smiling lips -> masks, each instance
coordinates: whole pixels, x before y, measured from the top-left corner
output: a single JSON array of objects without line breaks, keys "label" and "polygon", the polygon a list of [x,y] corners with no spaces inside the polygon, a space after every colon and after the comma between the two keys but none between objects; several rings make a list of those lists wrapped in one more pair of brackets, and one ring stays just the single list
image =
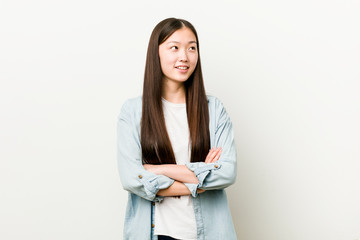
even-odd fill
[{"label": "smiling lips", "polygon": [[185,70],[189,68],[189,66],[185,65],[178,65],[180,66],[176,66],[175,68],[183,70]]}]

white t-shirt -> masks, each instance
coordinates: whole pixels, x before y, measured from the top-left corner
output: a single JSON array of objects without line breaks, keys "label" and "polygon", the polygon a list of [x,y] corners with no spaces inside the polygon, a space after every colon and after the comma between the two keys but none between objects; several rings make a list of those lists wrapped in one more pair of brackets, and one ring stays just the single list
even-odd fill
[{"label": "white t-shirt", "polygon": [[[177,239],[186,240],[196,240],[197,236],[195,215],[194,212],[192,198],[190,194],[185,196],[175,197],[165,197],[160,203],[156,202],[155,207],[155,235],[166,235]],[[162,98],[163,108],[166,126],[175,156],[176,161],[178,165],[183,165],[190,161],[190,156],[191,152],[189,146],[189,132],[186,109],[186,103],[180,104],[172,103]]]}]

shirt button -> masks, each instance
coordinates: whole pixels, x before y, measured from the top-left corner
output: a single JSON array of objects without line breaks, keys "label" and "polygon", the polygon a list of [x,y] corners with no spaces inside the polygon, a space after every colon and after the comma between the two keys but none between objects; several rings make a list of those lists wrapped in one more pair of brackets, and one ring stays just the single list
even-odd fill
[{"label": "shirt button", "polygon": [[153,207],[155,204],[155,202],[152,202]]},{"label": "shirt button", "polygon": [[142,175],[137,176],[141,179],[142,179]]},{"label": "shirt button", "polygon": [[153,224],[151,224],[151,227],[154,228],[156,226]]},{"label": "shirt button", "polygon": [[218,165],[214,165],[215,168],[218,168]]}]

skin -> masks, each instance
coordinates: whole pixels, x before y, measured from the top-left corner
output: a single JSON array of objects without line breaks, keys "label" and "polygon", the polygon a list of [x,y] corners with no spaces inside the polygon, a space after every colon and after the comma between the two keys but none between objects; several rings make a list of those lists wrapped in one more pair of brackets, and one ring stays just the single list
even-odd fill
[{"label": "skin", "polygon": [[[159,54],[161,67],[163,75],[162,97],[166,99],[167,101],[175,103],[186,103],[184,82],[191,76],[196,67],[198,59],[198,51],[196,43],[196,37],[192,31],[189,28],[183,27],[172,34],[166,41],[159,45]],[[164,175],[175,180],[175,181],[169,188],[160,190],[158,191],[157,195],[162,196],[173,196],[190,195],[191,193],[184,183],[193,183],[197,184],[198,180],[194,173],[184,165],[165,164],[160,165],[143,164],[144,168],[149,171],[159,175]],[[210,150],[205,160],[205,163],[212,163],[218,160],[222,152],[221,146]],[[182,71],[176,68],[181,65],[189,67],[187,71]],[[198,189],[198,194],[203,192],[206,190]]]},{"label": "skin", "polygon": [[[196,38],[192,31],[188,28],[184,27],[174,32],[166,41],[159,45],[159,53],[161,68],[163,73],[163,77],[162,96],[167,100],[174,103],[186,103],[185,94],[185,90],[184,83],[191,75],[195,69],[197,63],[198,57],[198,52],[196,42]],[[189,70],[185,73],[175,67],[180,65],[184,65],[189,66]]]},{"label": "skin", "polygon": [[[190,195],[191,193],[187,187],[182,183],[199,183],[194,173],[190,170],[184,165],[180,165],[166,164],[160,165],[144,164],[144,168],[149,171],[159,175],[164,175],[169,177],[175,180],[174,184],[172,184],[169,188],[160,190],[158,191],[157,195],[162,196],[171,196]],[[222,152],[221,146],[215,149],[214,146],[209,152],[205,160],[205,163],[211,163],[216,162],[219,158]],[[203,192],[206,190],[198,189],[198,194]]]}]

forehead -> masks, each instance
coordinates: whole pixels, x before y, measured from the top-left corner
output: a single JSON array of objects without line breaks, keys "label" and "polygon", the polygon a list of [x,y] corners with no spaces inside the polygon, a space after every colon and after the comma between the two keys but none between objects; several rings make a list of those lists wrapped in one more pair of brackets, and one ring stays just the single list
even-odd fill
[{"label": "forehead", "polygon": [[181,28],[173,33],[164,43],[169,43],[173,42],[178,43],[192,43],[196,42],[196,37],[194,33],[188,28]]}]

